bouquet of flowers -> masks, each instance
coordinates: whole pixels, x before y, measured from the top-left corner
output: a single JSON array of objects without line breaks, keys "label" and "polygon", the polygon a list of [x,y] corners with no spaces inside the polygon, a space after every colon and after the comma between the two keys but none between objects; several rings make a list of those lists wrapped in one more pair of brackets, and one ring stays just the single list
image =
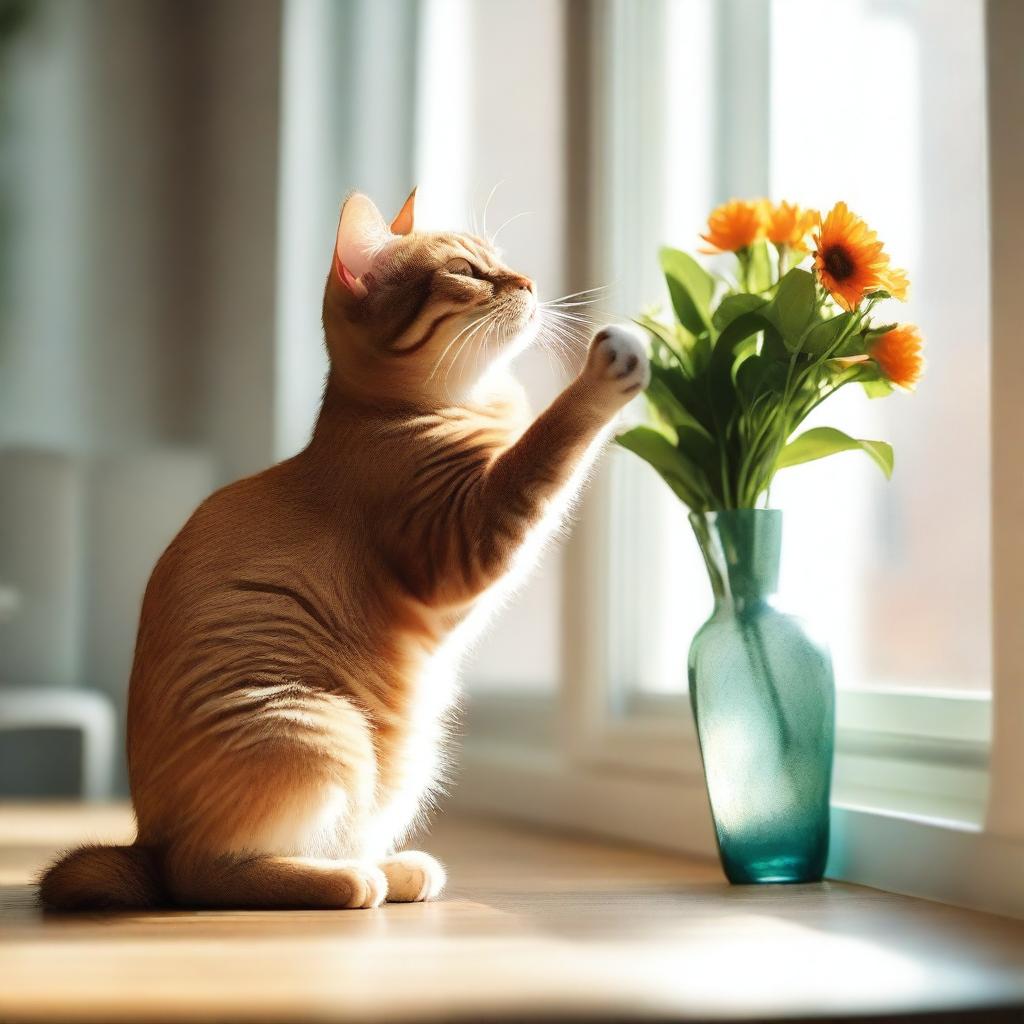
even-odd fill
[{"label": "bouquet of flowers", "polygon": [[793,438],[795,431],[815,408],[845,385],[858,382],[872,398],[914,388],[923,368],[921,336],[914,325],[876,322],[873,311],[883,299],[905,299],[909,283],[906,272],[894,268],[877,235],[841,201],[825,216],[784,201],[775,206],[764,200],[732,200],[711,213],[706,235],[707,253],[732,252],[737,260],[733,279],[711,274],[686,252],[664,247],[659,254],[675,316],[669,321],[649,312],[636,320],[651,336],[651,382],[645,393],[651,422],[620,435],[617,442],[649,462],[693,513],[759,506],[777,470],[849,450],[863,450],[889,477],[893,466],[892,447],[882,441],[857,439],[831,427],[815,427]]}]

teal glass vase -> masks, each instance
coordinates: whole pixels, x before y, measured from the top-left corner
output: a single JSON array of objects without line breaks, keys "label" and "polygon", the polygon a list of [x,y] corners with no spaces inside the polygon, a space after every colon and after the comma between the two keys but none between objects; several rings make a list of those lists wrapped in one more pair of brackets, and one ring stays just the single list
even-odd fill
[{"label": "teal glass vase", "polygon": [[721,861],[727,878],[735,884],[812,882],[823,878],[829,843],[829,808],[834,742],[834,682],[830,654],[810,637],[799,619],[780,610],[773,601],[778,581],[783,514],[775,510],[738,509],[689,516],[710,576],[714,600],[714,612],[692,640],[688,666],[690,694]]}]

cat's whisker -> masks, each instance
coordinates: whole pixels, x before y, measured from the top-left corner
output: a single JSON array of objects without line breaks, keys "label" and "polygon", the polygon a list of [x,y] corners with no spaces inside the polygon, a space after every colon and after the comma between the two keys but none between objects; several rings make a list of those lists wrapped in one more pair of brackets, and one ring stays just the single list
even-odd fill
[{"label": "cat's whisker", "polygon": [[[473,352],[473,360],[472,379],[475,381],[480,379],[480,364],[483,357],[489,352],[490,338],[496,326],[501,320],[501,314],[499,310],[492,316],[486,329],[478,341]],[[484,360],[485,368],[488,362]]]},{"label": "cat's whisker", "polygon": [[548,333],[549,329],[547,325],[541,325],[535,336],[536,344],[544,354],[549,366],[555,374],[567,375],[568,371],[565,361],[565,354],[557,343],[558,339]]},{"label": "cat's whisker", "polygon": [[595,295],[593,298],[574,301],[564,301],[558,302],[552,301],[548,301],[540,303],[542,308],[551,309],[568,309],[576,307],[585,307],[593,305],[600,297]]},{"label": "cat's whisker", "polygon": [[563,319],[555,317],[548,317],[542,321],[547,327],[573,339],[574,342],[582,343],[592,335],[597,327],[597,323],[585,320],[580,321]]},{"label": "cat's whisker", "polygon": [[492,245],[497,245],[498,236],[505,228],[516,220],[529,215],[533,212],[531,211],[523,211],[512,216],[502,223],[490,239]]},{"label": "cat's whisker", "polygon": [[488,195],[484,205],[482,216],[482,237],[487,238],[487,215],[490,204],[498,188],[504,183],[504,178],[495,183]]},{"label": "cat's whisker", "polygon": [[561,330],[555,326],[551,326],[545,336],[548,339],[555,342],[559,347],[569,351],[581,348],[586,348],[586,345],[581,337],[566,334]]},{"label": "cat's whisker", "polygon": [[544,345],[542,350],[546,353],[550,364],[551,357],[553,357],[560,373],[566,377],[571,377],[578,368],[571,354],[563,348],[559,346]]},{"label": "cat's whisker", "polygon": [[[492,363],[491,345],[493,341],[498,341],[501,330],[514,321],[511,311],[507,309],[499,308],[495,317],[485,333],[482,341],[478,348],[474,364],[474,379],[481,380],[487,375],[486,368]],[[482,376],[478,373],[478,364],[481,359],[485,370]]]},{"label": "cat's whisker", "polygon": [[439,369],[448,352],[462,339],[462,342],[448,364],[446,374],[446,384],[451,372],[467,342],[493,315],[494,311],[488,311],[474,318],[453,337],[439,358],[432,373]]},{"label": "cat's whisker", "polygon": [[608,318],[571,313],[558,313],[551,310],[546,310],[549,323],[560,324],[564,327],[569,327],[583,332],[592,331],[606,323]]},{"label": "cat's whisker", "polygon": [[463,352],[471,342],[489,322],[494,316],[494,312],[489,312],[476,323],[472,330],[465,334],[455,352],[449,361],[447,368],[445,381],[446,385]]},{"label": "cat's whisker", "polygon": [[546,351],[553,352],[561,364],[564,372],[570,374],[578,369],[579,353],[581,348],[585,349],[585,345],[580,338],[568,336],[564,333],[564,328],[547,322],[538,332],[537,340]]},{"label": "cat's whisker", "polygon": [[545,300],[545,304],[557,304],[564,300],[575,299],[593,293],[608,291],[611,285],[601,285],[556,297],[549,300]]},{"label": "cat's whisker", "polygon": [[539,305],[542,310],[558,313],[562,312],[580,315],[589,315],[588,311],[594,304],[598,300],[594,299],[583,302],[575,303],[556,304],[546,303]]},{"label": "cat's whisker", "polygon": [[559,306],[543,305],[539,308],[544,312],[554,314],[567,314],[581,316],[588,316],[592,317],[598,314],[600,311],[594,308],[593,303],[588,302],[575,305],[563,305]]},{"label": "cat's whisker", "polygon": [[431,379],[432,380],[447,354],[455,343],[486,314],[484,314],[470,320],[448,343],[435,363],[430,373],[426,379],[428,383]]},{"label": "cat's whisker", "polygon": [[447,388],[451,375],[463,352],[471,340],[478,334],[480,330],[494,318],[497,312],[496,310],[492,310],[482,317],[476,325],[463,339],[457,350],[450,360],[446,374],[445,381],[445,387]]},{"label": "cat's whisker", "polygon": [[570,326],[576,327],[582,330],[588,330],[595,329],[604,322],[602,318],[598,318],[593,316],[580,314],[562,313],[555,311],[545,311],[550,322]]},{"label": "cat's whisker", "polygon": [[563,322],[584,322],[593,323],[598,321],[602,317],[608,317],[605,311],[550,309],[545,309],[543,313],[553,319]]},{"label": "cat's whisker", "polygon": [[572,314],[583,315],[589,315],[589,311],[597,300],[595,299],[571,303],[541,303],[540,308],[545,311],[549,311],[553,313],[559,313],[563,312]]},{"label": "cat's whisker", "polygon": [[599,326],[599,321],[590,318],[568,317],[550,315],[544,320],[550,328],[561,336],[571,337],[575,340],[583,338],[588,340]]}]

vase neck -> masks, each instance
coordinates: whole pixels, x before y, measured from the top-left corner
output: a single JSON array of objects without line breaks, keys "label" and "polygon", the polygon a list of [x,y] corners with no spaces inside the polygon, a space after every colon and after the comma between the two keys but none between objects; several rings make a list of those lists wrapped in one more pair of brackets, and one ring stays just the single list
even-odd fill
[{"label": "vase neck", "polygon": [[690,520],[707,567],[717,608],[723,605],[738,607],[767,600],[777,591],[781,545],[782,514],[779,510],[736,509],[690,515]]}]

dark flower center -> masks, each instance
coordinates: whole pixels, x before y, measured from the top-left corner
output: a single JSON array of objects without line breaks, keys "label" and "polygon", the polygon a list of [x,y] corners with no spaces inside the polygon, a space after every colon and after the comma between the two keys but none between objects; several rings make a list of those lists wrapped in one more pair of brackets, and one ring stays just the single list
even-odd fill
[{"label": "dark flower center", "polygon": [[824,255],[824,265],[829,274],[837,281],[843,281],[854,273],[855,265],[846,249],[838,245],[829,248]]}]

